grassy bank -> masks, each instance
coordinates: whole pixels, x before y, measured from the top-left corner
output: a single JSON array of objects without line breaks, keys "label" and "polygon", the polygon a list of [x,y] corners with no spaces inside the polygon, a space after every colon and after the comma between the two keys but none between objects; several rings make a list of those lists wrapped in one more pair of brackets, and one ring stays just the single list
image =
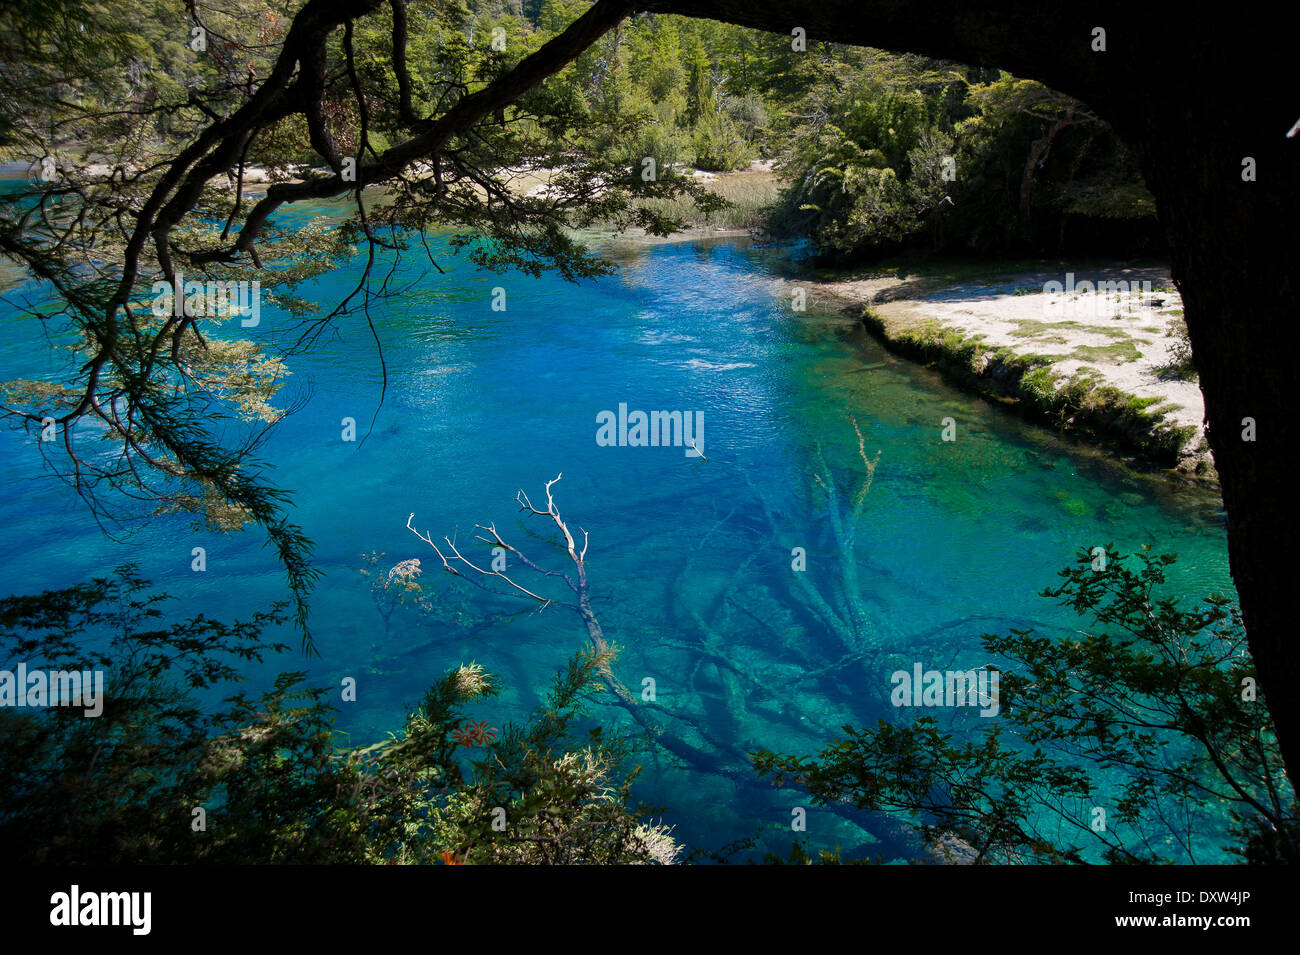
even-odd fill
[{"label": "grassy bank", "polygon": [[[728,206],[707,216],[701,213],[690,199],[683,198],[674,200],[658,199],[644,201],[645,207],[682,220],[685,234],[702,234],[718,232],[760,232],[766,227],[768,209],[776,199],[779,185],[776,175],[764,165],[756,164],[747,169],[724,173],[694,173],[707,190],[727,201]],[[591,228],[593,232],[613,228],[609,223],[595,223]]]},{"label": "grassy bank", "polygon": [[796,278],[794,285],[809,285],[811,297],[853,313],[890,351],[939,370],[951,381],[1061,432],[1078,434],[1127,452],[1183,477],[1216,485],[1217,481],[1202,427],[1203,407],[1195,376],[1186,365],[1180,303],[1162,268],[1079,271],[1100,281],[1123,273],[1134,290],[1115,294],[1054,294],[1049,284],[1062,276],[1049,266],[1018,263],[995,274],[994,267],[928,267],[923,275],[914,271],[854,277],[819,275],[816,282]]}]

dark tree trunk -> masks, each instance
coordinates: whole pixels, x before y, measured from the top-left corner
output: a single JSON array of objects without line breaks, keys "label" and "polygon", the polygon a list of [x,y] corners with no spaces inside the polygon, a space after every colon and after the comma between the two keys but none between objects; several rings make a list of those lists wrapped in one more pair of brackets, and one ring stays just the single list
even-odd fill
[{"label": "dark tree trunk", "polygon": [[[801,26],[809,38],[917,53],[1003,69],[1075,96],[1113,126],[1139,157],[1170,243],[1174,278],[1179,287],[1206,406],[1209,437],[1227,508],[1230,561],[1252,652],[1288,767],[1300,767],[1300,644],[1292,602],[1297,522],[1289,469],[1297,437],[1292,392],[1300,383],[1295,333],[1300,272],[1300,137],[1285,137],[1300,115],[1290,27],[1276,8],[1214,16],[1183,8],[1167,13],[1142,2],[1069,4],[952,0],[639,0],[638,9],[710,18],[785,34]],[[1243,159],[1255,161],[1257,181],[1243,181]],[[1106,51],[1094,51],[1094,27],[1106,30]],[[1255,441],[1242,440],[1245,418],[1255,421]]]},{"label": "dark tree trunk", "polygon": [[[1207,123],[1206,128],[1187,128],[1154,136],[1138,146],[1148,183],[1160,201],[1161,218],[1170,239],[1173,274],[1181,292],[1209,425],[1208,436],[1220,477],[1227,514],[1230,564],[1245,619],[1249,644],[1289,768],[1300,766],[1300,649],[1291,587],[1295,587],[1296,492],[1291,466],[1297,439],[1295,392],[1298,385],[1296,341],[1297,243],[1286,233],[1296,227],[1300,205],[1296,177],[1300,142],[1284,140],[1284,130],[1273,128],[1270,135],[1287,148],[1288,158],[1273,144],[1248,145]],[[1256,158],[1261,182],[1242,182],[1242,156]],[[1246,418],[1254,421],[1254,441],[1246,440]]]}]

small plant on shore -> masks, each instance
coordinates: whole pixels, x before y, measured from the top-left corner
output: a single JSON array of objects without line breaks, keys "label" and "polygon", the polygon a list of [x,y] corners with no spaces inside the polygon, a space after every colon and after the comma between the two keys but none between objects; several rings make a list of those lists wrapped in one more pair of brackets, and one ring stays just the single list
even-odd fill
[{"label": "small plant on shore", "polygon": [[1161,378],[1193,381],[1198,378],[1193,358],[1189,334],[1184,320],[1180,317],[1173,317],[1167,324],[1166,333],[1171,340],[1167,347],[1168,360],[1165,365],[1158,367],[1157,371]]},{"label": "small plant on shore", "polygon": [[1050,365],[1045,364],[1031,369],[1025,372],[1021,379],[1021,389],[1024,394],[1033,401],[1044,408],[1050,408],[1056,402],[1057,396],[1056,384],[1057,376]]}]

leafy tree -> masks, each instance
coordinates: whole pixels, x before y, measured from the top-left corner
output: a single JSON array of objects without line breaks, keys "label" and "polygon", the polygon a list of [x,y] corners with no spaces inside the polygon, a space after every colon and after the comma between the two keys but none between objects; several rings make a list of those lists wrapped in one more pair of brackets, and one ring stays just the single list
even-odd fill
[{"label": "leafy tree", "polygon": [[1134,557],[1115,554],[1098,570],[1090,553],[1062,572],[1063,584],[1044,591],[1093,621],[1077,638],[1048,638],[1027,630],[982,637],[985,650],[1008,663],[1001,675],[1000,720],[974,737],[927,715],[902,726],[882,721],[874,728],[845,728],[845,736],[813,758],[759,751],[751,757],[759,774],[805,789],[820,803],[844,802],[905,818],[943,857],[960,862],[1143,863],[1202,861],[1205,848],[1196,838],[1209,830],[1223,832],[1222,848],[1248,862],[1297,861],[1300,830],[1294,790],[1285,774],[1269,714],[1255,690],[1256,671],[1245,651],[1240,616],[1221,596],[1187,609],[1157,593],[1175,557],[1143,551]]},{"label": "leafy tree", "polygon": [[[309,686],[301,673],[284,673],[258,698],[237,692],[213,713],[212,700],[236,689],[241,665],[288,649],[265,639],[264,630],[284,622],[283,606],[233,625],[202,617],[168,622],[159,596],[128,565],[109,577],[61,590],[0,600],[0,641],[7,661],[25,660],[30,668],[107,671],[101,716],[88,719],[81,708],[0,708],[0,771],[8,782],[0,799],[0,833],[12,859],[30,863],[560,863],[672,863],[680,851],[667,828],[651,823],[630,803],[627,742],[575,726],[610,657],[578,653],[560,672],[534,720],[498,729],[466,721],[466,707],[491,698],[499,690],[495,678],[477,664],[460,665],[430,686],[399,732],[368,746],[341,746],[326,690]],[[197,808],[205,809],[205,827],[196,827]]]},{"label": "leafy tree", "polygon": [[[0,41],[9,67],[1,75],[6,151],[33,164],[36,180],[0,196],[0,251],[43,284],[30,312],[75,346],[57,384],[19,380],[7,389],[2,411],[14,427],[59,437],[39,445],[50,463],[105,521],[134,519],[128,501],[193,513],[221,526],[258,525],[285,567],[304,644],[310,646],[306,598],[316,578],[307,539],[285,516],[288,496],[269,482],[255,452],[282,411],[272,404],[287,358],[345,316],[355,316],[374,331],[372,304],[387,291],[377,271],[397,268],[404,250],[426,251],[425,228],[452,229],[452,247],[481,267],[537,273],[547,268],[576,281],[612,268],[579,245],[570,229],[598,221],[667,233],[681,222],[646,199],[694,197],[706,211],[721,202],[688,177],[642,178],[625,154],[597,148],[574,84],[547,82],[622,19],[622,10],[598,4],[528,54],[529,40],[493,46],[492,20],[459,3],[312,0],[298,7],[191,6],[186,14],[160,3],[149,20],[123,0],[89,6],[75,0],[8,6],[0,16]],[[229,336],[229,318],[201,291],[161,308],[154,283],[186,289],[186,283],[260,282],[265,304],[282,306],[299,326],[288,348],[273,354]],[[294,296],[295,287],[356,253],[365,247],[364,277],[344,300],[327,309]],[[282,228],[272,216],[288,202],[349,194],[356,210],[340,227]],[[680,67],[674,40],[665,32],[650,53],[667,85]],[[279,177],[255,202],[242,189],[257,160]],[[546,190],[521,193],[512,183],[524,168],[550,170]],[[644,138],[654,115],[638,114],[621,138]],[[150,68],[130,66],[158,48],[166,54]],[[364,188],[382,183],[389,192],[382,203]],[[580,72],[600,69],[596,50]]]},{"label": "leafy tree", "polygon": [[977,71],[938,61],[866,51],[847,56],[829,68],[835,82],[822,85],[810,95],[822,122],[797,125],[784,167],[790,179],[774,224],[782,232],[807,235],[830,258],[850,259],[924,244],[928,249],[990,252],[1059,251],[1069,219],[1154,221],[1154,207],[1135,166],[1110,129],[1079,102],[1040,84],[1003,73],[988,81]]},{"label": "leafy tree", "polygon": [[753,153],[746,143],[740,131],[730,117],[710,101],[695,126],[692,143],[697,168],[710,171],[730,171],[747,166],[753,158]]}]

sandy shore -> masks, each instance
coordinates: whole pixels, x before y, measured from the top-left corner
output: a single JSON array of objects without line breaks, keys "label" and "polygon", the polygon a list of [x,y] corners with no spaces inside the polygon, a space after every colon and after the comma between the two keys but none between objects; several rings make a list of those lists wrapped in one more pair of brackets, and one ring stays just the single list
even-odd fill
[{"label": "sandy shore", "polygon": [[1211,482],[1216,480],[1204,440],[1204,405],[1197,381],[1172,378],[1165,370],[1181,324],[1182,303],[1166,267],[1055,267],[1045,264],[997,271],[987,267],[929,265],[918,271],[868,274],[819,281],[791,280],[786,284],[807,287],[808,303],[849,309],[894,350],[936,365],[982,392],[1025,406],[1033,416],[1066,430],[1092,431],[1115,440],[1182,474]]}]

